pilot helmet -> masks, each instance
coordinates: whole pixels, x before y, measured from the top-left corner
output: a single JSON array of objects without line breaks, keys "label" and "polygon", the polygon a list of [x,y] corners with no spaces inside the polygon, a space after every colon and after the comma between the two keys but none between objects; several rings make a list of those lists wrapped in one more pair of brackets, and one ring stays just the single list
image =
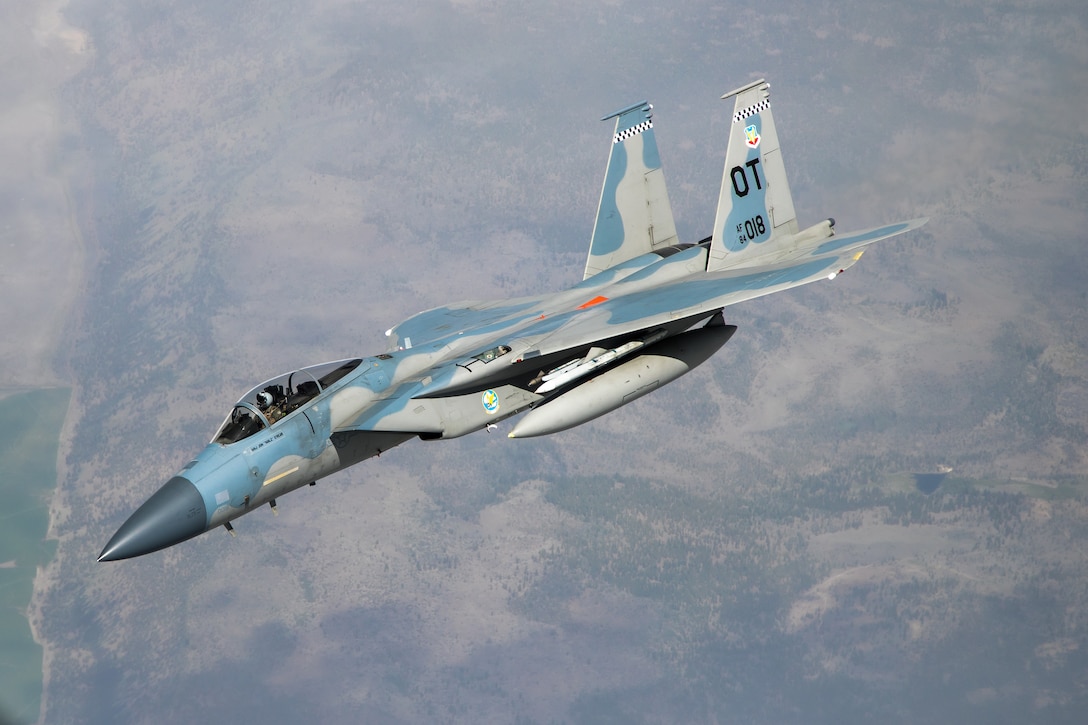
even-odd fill
[{"label": "pilot helmet", "polygon": [[256,397],[256,401],[259,408],[265,409],[272,405],[273,401],[273,396],[268,391],[261,391]]}]

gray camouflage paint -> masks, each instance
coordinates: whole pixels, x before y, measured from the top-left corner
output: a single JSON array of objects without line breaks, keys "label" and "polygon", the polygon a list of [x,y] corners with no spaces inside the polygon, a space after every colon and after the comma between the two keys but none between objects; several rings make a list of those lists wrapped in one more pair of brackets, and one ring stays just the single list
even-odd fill
[{"label": "gray camouflage paint", "polygon": [[646,102],[640,102],[603,118],[616,118],[616,124],[584,276],[588,279],[605,270],[659,248],[675,244],[677,237],[657,145],[652,126],[652,107]]},{"label": "gray camouflage paint", "polygon": [[[664,251],[650,229],[675,231],[650,123],[649,105],[642,102],[617,113],[616,131],[584,281],[555,294],[492,302],[468,302],[424,311],[389,330],[390,351],[362,359],[352,371],[323,388],[302,406],[270,424],[262,414],[263,429],[231,444],[215,440],[130,517],[103,550],[100,560],[128,558],[166,547],[228,522],[286,493],[414,438],[451,438],[479,430],[529,408],[563,397],[576,426],[579,388],[593,380],[597,373],[542,395],[534,392],[544,372],[597,355],[599,350],[656,336],[663,339],[640,349],[639,355],[653,355],[654,347],[697,327],[730,305],[830,277],[856,263],[867,244],[920,227],[924,218],[836,237],[828,221],[797,234],[784,175],[767,161],[769,191],[736,205],[729,170],[778,150],[769,103],[733,124],[713,242]],[[790,217],[761,243],[732,248],[725,233],[740,217],[773,211],[774,192]],[[758,82],[733,93],[737,113],[766,98],[766,84]],[[755,126],[762,139],[760,149],[751,149],[740,126]],[[315,381],[336,363],[292,373]],[[266,383],[251,390],[237,405],[257,413],[253,402]],[[701,358],[687,361],[690,368],[702,362]]]}]

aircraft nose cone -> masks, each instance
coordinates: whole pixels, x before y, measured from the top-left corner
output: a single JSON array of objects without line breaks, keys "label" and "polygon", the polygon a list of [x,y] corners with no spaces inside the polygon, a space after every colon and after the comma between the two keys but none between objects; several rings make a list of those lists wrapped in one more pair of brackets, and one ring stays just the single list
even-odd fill
[{"label": "aircraft nose cone", "polygon": [[186,477],[174,476],[130,516],[109,541],[97,561],[112,561],[136,557],[168,547],[200,534],[205,530],[207,514],[203,498],[197,488]]}]

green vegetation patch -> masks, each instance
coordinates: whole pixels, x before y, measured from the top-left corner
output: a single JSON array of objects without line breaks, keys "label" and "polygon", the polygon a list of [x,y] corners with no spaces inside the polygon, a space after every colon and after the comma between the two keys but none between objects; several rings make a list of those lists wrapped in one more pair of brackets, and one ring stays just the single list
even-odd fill
[{"label": "green vegetation patch", "polygon": [[42,651],[32,636],[27,616],[36,570],[50,561],[55,551],[55,542],[45,540],[49,522],[49,503],[57,478],[56,463],[60,431],[70,400],[70,389],[49,389],[13,395],[0,401],[0,492],[4,505],[0,518],[0,687],[0,717],[13,719],[17,722],[34,722],[38,717],[42,688]]}]

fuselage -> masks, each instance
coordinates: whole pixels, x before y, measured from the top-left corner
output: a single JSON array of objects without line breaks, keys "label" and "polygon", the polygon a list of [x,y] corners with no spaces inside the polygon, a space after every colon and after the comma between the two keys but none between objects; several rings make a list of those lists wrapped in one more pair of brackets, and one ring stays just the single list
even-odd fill
[{"label": "fuselage", "polygon": [[715,353],[736,330],[722,316],[727,306],[837,275],[857,262],[869,244],[921,227],[923,218],[837,236],[831,218],[802,230],[798,226],[770,105],[769,86],[762,78],[724,95],[735,102],[713,235],[697,244],[678,244],[653,128],[651,105],[643,100],[604,118],[616,124],[583,281],[560,293],[491,302],[467,302],[426,310],[388,330],[388,352],[304,368],[257,385],[236,403],[211,442],[125,521],[102,551],[100,560],[123,559],[159,550],[221,525],[233,532],[231,521],[291,491],[417,437],[430,440],[462,436],[532,408],[510,433],[510,438],[550,434],[590,421],[682,376]]},{"label": "fuselage", "polygon": [[678,245],[636,257],[554,295],[441,307],[422,312],[388,331],[391,350],[375,356],[325,363],[278,376],[255,387],[237,402],[211,442],[122,525],[100,555],[100,560],[124,559],[164,548],[221,525],[231,530],[231,521],[283,495],[416,437],[429,440],[460,437],[534,407],[510,437],[543,435],[579,425],[676,379],[711,356],[734,332],[720,317],[723,306],[831,276],[854,263],[859,255],[844,260],[836,248],[820,254],[795,254],[792,260],[756,270],[745,268],[707,272],[707,245]]},{"label": "fuselage", "polygon": [[[549,366],[577,359],[590,345],[533,360],[532,354],[548,336],[605,301],[665,284],[698,271],[705,262],[706,248],[695,246],[640,256],[555,295],[476,305],[465,329],[452,326],[418,345],[395,333],[400,327],[410,330],[432,317],[441,317],[448,307],[421,313],[388,333],[394,348],[377,356],[332,362],[278,376],[255,387],[237,402],[211,442],[124,523],[104,549],[99,560],[125,559],[165,548],[231,521],[266,504],[275,507],[279,497],[418,436],[426,439],[453,438],[484,428],[552,397],[534,394],[524,383]],[[473,380],[486,379],[483,390]],[[267,406],[261,395],[271,396]]]}]

